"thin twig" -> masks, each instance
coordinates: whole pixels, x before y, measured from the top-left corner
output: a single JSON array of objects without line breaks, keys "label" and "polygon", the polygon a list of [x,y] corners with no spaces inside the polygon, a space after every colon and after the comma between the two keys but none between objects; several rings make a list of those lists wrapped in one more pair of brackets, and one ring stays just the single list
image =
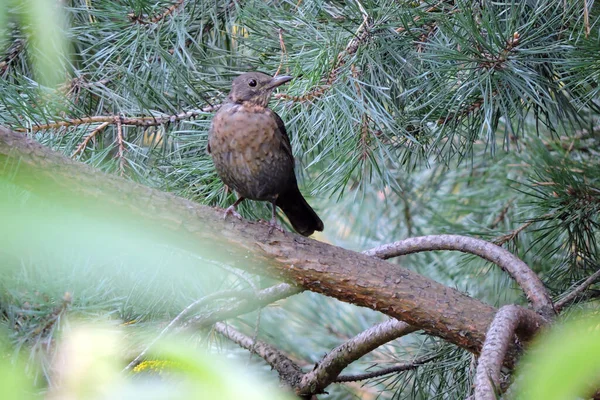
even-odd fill
[{"label": "thin twig", "polygon": [[323,78],[324,83],[310,90],[304,94],[299,96],[292,96],[285,93],[278,93],[273,96],[278,99],[290,100],[296,102],[302,102],[311,101],[327,92],[332,85],[337,79],[341,68],[345,65],[348,60],[348,58],[357,52],[360,44],[366,41],[370,33],[368,15],[360,3],[357,1],[363,17],[363,21],[357,30],[353,38],[348,43],[344,50],[339,52],[327,77]]},{"label": "thin twig", "polygon": [[500,378],[501,370],[505,356],[510,344],[515,341],[515,332],[520,324],[528,317],[523,313],[523,309],[514,305],[507,305],[499,309],[486,334],[486,338],[482,348],[477,367],[474,385],[475,387],[474,400],[493,400],[497,399],[497,395],[496,390],[500,388]]},{"label": "thin twig", "polygon": [[583,8],[584,20],[585,34],[586,40],[589,36],[590,32],[589,11],[587,0],[583,0]]},{"label": "thin twig", "polygon": [[138,23],[144,25],[152,23],[157,23],[164,19],[170,15],[179,7],[183,4],[185,0],[177,0],[174,4],[169,7],[162,13],[154,17],[149,21],[140,16],[136,15],[133,13],[128,14],[129,19],[133,22]]},{"label": "thin twig", "polygon": [[114,115],[94,116],[70,119],[46,124],[33,125],[28,128],[16,128],[15,131],[20,132],[26,132],[28,131],[35,132],[43,130],[75,126],[84,124],[103,123],[103,122],[116,123],[117,117],[122,125],[145,126],[155,126],[193,118],[197,116],[217,110],[221,105],[215,105],[207,106],[203,108],[166,116],[130,117],[121,117]]},{"label": "thin twig", "polygon": [[123,372],[129,371],[138,364],[156,342],[160,339],[177,323],[189,312],[194,308],[213,300],[228,298],[239,298],[250,294],[238,291],[223,291],[221,292],[212,293],[193,302],[184,308],[152,341],[151,343],[147,345],[143,351],[123,369]]},{"label": "thin twig", "polygon": [[411,370],[415,369],[422,365],[435,359],[439,357],[438,355],[434,356],[418,359],[412,362],[397,365],[375,371],[368,372],[360,374],[352,375],[339,375],[333,382],[339,383],[348,382],[352,382],[370,379],[379,377],[393,373]]},{"label": "thin twig", "polygon": [[559,312],[569,303],[586,290],[589,286],[595,282],[600,279],[600,269],[591,275],[583,282],[563,298],[555,304],[555,309]]},{"label": "thin twig", "polygon": [[75,150],[71,156],[71,158],[73,158],[78,154],[84,150],[91,139],[92,139],[100,132],[110,124],[110,122],[104,122],[93,130],[90,134],[86,136],[84,140],[80,143],[76,150]]},{"label": "thin twig", "polygon": [[116,120],[117,130],[117,147],[118,145],[117,154],[118,159],[120,175],[124,177],[125,169],[125,158],[124,153],[125,151],[123,133],[121,119],[119,116]]},{"label": "thin twig", "polygon": [[[283,29],[280,28],[278,32],[279,34],[279,39],[281,52],[281,56],[280,63],[277,70],[274,75],[274,76],[278,76],[284,63],[284,59],[285,60],[287,64],[287,53],[286,48],[283,37]],[[286,73],[290,73],[288,69],[286,69]]]},{"label": "thin twig", "polygon": [[520,259],[508,251],[492,243],[479,239],[458,235],[428,235],[430,236],[415,237],[377,247],[363,252],[364,254],[384,259],[426,251],[443,250],[459,251],[476,255],[497,265],[508,273],[519,285],[537,312],[547,318],[551,318],[555,313],[549,294],[538,276]]},{"label": "thin twig", "polygon": [[332,350],[330,353],[325,356],[314,370],[305,374],[302,379],[297,389],[297,393],[306,395],[322,393],[323,389],[336,380],[341,371],[349,364],[378,347],[390,341],[413,332],[418,329],[404,322],[393,319],[374,326],[362,332],[358,335]]},{"label": "thin twig", "polygon": [[[503,208],[499,214],[494,220],[489,227],[491,229],[495,229],[502,221],[505,217],[509,210],[514,200],[515,199],[511,199]],[[497,244],[499,243],[494,242]]]},{"label": "thin twig", "polygon": [[283,283],[261,290],[257,292],[255,298],[249,299],[244,299],[232,304],[228,304],[221,308],[208,313],[204,313],[191,319],[182,325],[182,330],[191,326],[198,327],[204,327],[209,326],[217,322],[236,317],[266,306],[280,300],[302,292],[303,289],[286,283]]},{"label": "thin twig", "polygon": [[274,347],[264,342],[255,340],[222,322],[219,322],[214,325],[214,330],[247,350],[253,349],[254,352],[262,358],[274,369],[279,373],[281,380],[294,389],[302,377],[303,373],[300,367],[282,352]]},{"label": "thin twig", "polygon": [[499,246],[501,246],[507,242],[512,240],[521,232],[527,228],[535,222],[537,221],[533,220],[530,220],[517,228],[508,233],[504,235],[500,236],[493,241],[493,243]]},{"label": "thin twig", "polygon": [[516,237],[523,231],[534,223],[542,219],[549,218],[553,216],[553,214],[549,213],[540,217],[526,222],[520,226],[508,233],[500,236],[493,240],[493,243],[499,246],[501,246],[507,242],[512,240]]},{"label": "thin twig", "polygon": [[24,48],[25,43],[25,39],[16,39],[12,44],[8,50],[6,55],[2,61],[0,61],[0,75],[4,74],[8,69],[13,61],[14,61]]}]

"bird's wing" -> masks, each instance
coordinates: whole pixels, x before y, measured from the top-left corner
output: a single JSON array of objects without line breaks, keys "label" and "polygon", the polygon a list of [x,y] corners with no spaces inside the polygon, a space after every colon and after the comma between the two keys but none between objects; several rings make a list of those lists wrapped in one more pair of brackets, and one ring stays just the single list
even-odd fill
[{"label": "bird's wing", "polygon": [[290,159],[293,163],[294,158],[293,156],[292,149],[289,137],[286,130],[284,122],[276,112],[272,111],[274,117],[277,124],[278,131],[277,132],[281,139],[281,145],[284,151],[289,155]]}]

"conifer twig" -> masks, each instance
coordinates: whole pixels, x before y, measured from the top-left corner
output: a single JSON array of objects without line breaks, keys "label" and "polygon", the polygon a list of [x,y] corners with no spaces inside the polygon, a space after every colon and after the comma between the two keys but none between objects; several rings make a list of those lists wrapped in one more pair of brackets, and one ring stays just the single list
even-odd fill
[{"label": "conifer twig", "polygon": [[6,55],[2,61],[0,61],[0,75],[4,74],[8,69],[10,65],[17,57],[22,51],[24,49],[25,41],[24,39],[16,39],[12,44],[8,50]]},{"label": "conifer twig", "polygon": [[583,282],[563,298],[559,301],[555,303],[555,309],[559,312],[569,303],[582,293],[591,285],[595,282],[600,279],[600,269],[591,275]]},{"label": "conifer twig", "polygon": [[124,153],[125,151],[123,134],[122,125],[120,117],[116,118],[117,132],[117,154],[119,165],[119,171],[121,176],[123,176],[125,171],[125,158]]},{"label": "conifer twig", "polygon": [[100,132],[110,124],[110,122],[106,121],[108,122],[104,122],[93,130],[90,134],[88,134],[85,138],[78,146],[71,156],[71,158],[73,158],[78,154],[84,150],[91,139],[92,139]]},{"label": "conifer twig", "polygon": [[218,109],[221,104],[217,104],[207,106],[203,108],[166,116],[121,117],[114,115],[104,115],[69,119],[46,124],[37,124],[27,128],[16,128],[15,131],[20,132],[25,132],[30,131],[35,132],[50,129],[54,129],[62,127],[69,127],[87,124],[108,122],[112,124],[119,120],[122,125],[143,126],[155,126],[190,119],[205,113],[209,113]]},{"label": "conifer twig", "polygon": [[337,79],[341,69],[346,63],[349,57],[357,52],[360,44],[366,41],[370,33],[369,19],[363,6],[357,1],[363,17],[363,21],[357,30],[353,38],[348,43],[344,50],[339,52],[328,75],[324,79],[324,84],[315,87],[304,94],[299,96],[292,96],[285,93],[278,93],[273,96],[278,99],[290,100],[294,102],[303,102],[310,101],[323,95],[332,85]]},{"label": "conifer twig", "polygon": [[372,371],[360,374],[352,375],[339,375],[333,382],[339,383],[348,382],[352,382],[364,380],[371,379],[394,373],[406,371],[415,369],[424,364],[433,360],[439,356],[435,356],[427,357],[418,359],[414,361],[385,368],[376,371]]},{"label": "conifer twig", "polygon": [[279,65],[277,70],[274,75],[274,76],[278,76],[280,72],[284,62],[284,58],[287,62],[287,53],[284,40],[283,37],[283,29],[280,28],[278,31],[281,51],[281,57]]},{"label": "conifer twig", "polygon": [[248,336],[238,331],[232,327],[222,322],[218,322],[214,326],[215,331],[244,348],[252,351],[262,358],[274,369],[279,373],[281,380],[294,389],[302,377],[303,373],[299,366],[281,351],[263,341],[254,340]]},{"label": "conifer twig", "polygon": [[364,254],[384,259],[426,251],[443,250],[459,251],[476,255],[497,265],[511,276],[522,289],[536,311],[546,318],[552,317],[555,313],[549,294],[538,276],[520,259],[508,251],[492,243],[480,239],[458,235],[430,235],[411,238],[377,247],[363,252]]},{"label": "conifer twig", "polygon": [[400,321],[392,319],[376,325],[366,330],[334,349],[321,360],[314,370],[305,374],[302,379],[297,390],[299,394],[315,394],[322,393],[323,389],[336,380],[342,370],[349,364],[378,347],[390,341],[413,332],[418,329]]},{"label": "conifer twig", "polygon": [[133,13],[128,14],[129,19],[133,22],[145,25],[152,23],[157,23],[164,19],[170,15],[178,8],[183,4],[185,0],[177,0],[174,4],[170,6],[162,13],[154,17],[149,21],[145,19],[141,16],[136,15]]}]

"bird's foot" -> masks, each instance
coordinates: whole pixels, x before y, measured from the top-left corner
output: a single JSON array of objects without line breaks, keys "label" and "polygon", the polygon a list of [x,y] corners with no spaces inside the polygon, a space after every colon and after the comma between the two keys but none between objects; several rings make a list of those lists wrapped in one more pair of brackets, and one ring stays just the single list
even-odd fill
[{"label": "bird's foot", "polygon": [[236,210],[235,206],[233,205],[231,206],[230,206],[226,209],[224,214],[223,219],[226,219],[228,215],[232,215],[241,221],[242,217]]},{"label": "bird's foot", "polygon": [[271,219],[267,224],[269,225],[269,229],[268,234],[271,235],[274,231],[276,229],[285,235],[286,233],[282,226],[277,223],[276,219]]}]

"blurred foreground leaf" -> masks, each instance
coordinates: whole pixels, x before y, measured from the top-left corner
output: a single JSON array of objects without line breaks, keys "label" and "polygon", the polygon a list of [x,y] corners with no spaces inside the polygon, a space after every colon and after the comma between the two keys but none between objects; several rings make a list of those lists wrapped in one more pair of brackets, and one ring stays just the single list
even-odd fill
[{"label": "blurred foreground leaf", "polygon": [[600,317],[593,315],[580,315],[578,320],[556,326],[544,335],[540,337],[522,361],[521,379],[517,378],[521,391],[517,398],[521,400],[563,400],[580,398],[586,398],[600,385]]}]

